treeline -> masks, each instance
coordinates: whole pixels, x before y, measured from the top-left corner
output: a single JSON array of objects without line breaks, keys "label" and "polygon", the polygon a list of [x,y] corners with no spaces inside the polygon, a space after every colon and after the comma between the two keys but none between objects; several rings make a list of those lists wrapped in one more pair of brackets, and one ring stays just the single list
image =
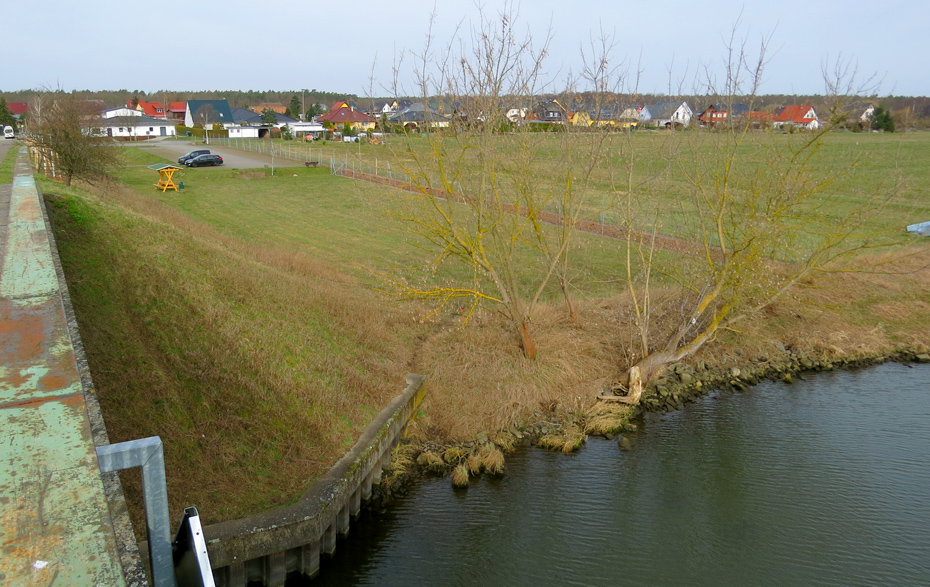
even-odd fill
[{"label": "treeline", "polygon": [[[167,102],[209,99],[226,99],[232,108],[245,108],[263,103],[280,103],[287,106],[293,97],[303,101],[308,106],[319,103],[329,105],[338,100],[357,100],[357,95],[349,93],[340,93],[311,89],[305,93],[300,90],[281,91],[271,90],[258,90],[190,91],[162,90],[155,92],[136,90],[119,89],[98,91],[78,90],[74,92],[80,99],[93,100],[101,100],[109,109],[125,105],[126,101],[135,98],[148,101]],[[39,95],[47,95],[65,92],[49,92],[36,90],[0,91],[8,102],[29,102]]]}]

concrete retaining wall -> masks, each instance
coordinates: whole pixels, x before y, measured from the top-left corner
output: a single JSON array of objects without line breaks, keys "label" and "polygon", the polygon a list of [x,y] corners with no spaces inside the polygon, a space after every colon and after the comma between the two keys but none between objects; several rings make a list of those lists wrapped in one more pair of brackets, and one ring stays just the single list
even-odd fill
[{"label": "concrete retaining wall", "polygon": [[246,587],[247,583],[260,581],[267,587],[283,587],[287,574],[296,571],[312,578],[319,572],[321,554],[334,554],[337,536],[347,536],[351,518],[359,514],[362,502],[371,498],[372,486],[380,483],[382,472],[390,463],[392,448],[399,442],[409,419],[416,411],[425,394],[424,376],[408,373],[406,389],[381,411],[356,444],[330,471],[317,480],[308,492],[296,504],[250,516],[205,527],[204,531],[217,587]]}]

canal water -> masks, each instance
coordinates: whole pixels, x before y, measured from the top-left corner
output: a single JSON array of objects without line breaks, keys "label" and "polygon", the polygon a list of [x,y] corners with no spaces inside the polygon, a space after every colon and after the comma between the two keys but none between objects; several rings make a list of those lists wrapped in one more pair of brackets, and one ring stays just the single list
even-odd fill
[{"label": "canal water", "polygon": [[649,417],[633,438],[633,450],[621,452],[616,441],[592,438],[580,452],[570,456],[529,448],[508,456],[506,477],[474,480],[467,490],[453,490],[447,478],[426,479],[414,485],[385,512],[366,511],[310,586],[392,586],[705,585],[712,586],[789,585],[930,585],[930,365],[888,364],[860,371],[811,374],[792,385],[765,382],[746,391],[706,397],[678,412]]}]

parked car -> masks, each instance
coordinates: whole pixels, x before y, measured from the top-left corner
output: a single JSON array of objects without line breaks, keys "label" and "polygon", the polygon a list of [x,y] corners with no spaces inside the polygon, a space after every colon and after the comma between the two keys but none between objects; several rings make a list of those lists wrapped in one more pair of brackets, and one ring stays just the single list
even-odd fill
[{"label": "parked car", "polygon": [[213,166],[222,165],[224,161],[220,155],[210,154],[203,154],[205,155],[200,155],[186,161],[185,164],[189,167]]},{"label": "parked car", "polygon": [[198,156],[203,155],[209,155],[211,151],[207,150],[195,150],[190,152],[189,152],[178,159],[178,164],[186,164],[190,160]]}]

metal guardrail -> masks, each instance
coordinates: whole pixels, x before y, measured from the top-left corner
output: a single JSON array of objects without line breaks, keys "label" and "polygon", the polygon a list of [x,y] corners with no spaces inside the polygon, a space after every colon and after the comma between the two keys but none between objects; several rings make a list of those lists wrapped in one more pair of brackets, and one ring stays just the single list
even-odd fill
[{"label": "metal guardrail", "polygon": [[164,459],[162,440],[157,436],[142,439],[97,447],[96,451],[100,469],[104,473],[138,467],[142,468],[143,498],[144,496],[149,551],[154,587],[177,587],[174,571]]}]

